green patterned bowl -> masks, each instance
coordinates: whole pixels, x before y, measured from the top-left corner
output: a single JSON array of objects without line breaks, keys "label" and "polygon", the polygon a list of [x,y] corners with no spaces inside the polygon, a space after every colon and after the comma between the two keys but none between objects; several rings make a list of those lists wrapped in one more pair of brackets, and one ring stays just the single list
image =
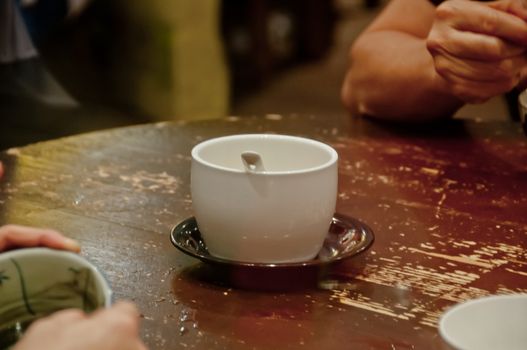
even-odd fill
[{"label": "green patterned bowl", "polygon": [[87,260],[74,253],[43,248],[26,248],[11,251],[0,254],[0,349],[4,349],[14,344],[22,335],[31,322],[59,310],[70,308],[75,308],[90,312],[98,308],[110,306],[112,292],[107,282],[101,273]]}]

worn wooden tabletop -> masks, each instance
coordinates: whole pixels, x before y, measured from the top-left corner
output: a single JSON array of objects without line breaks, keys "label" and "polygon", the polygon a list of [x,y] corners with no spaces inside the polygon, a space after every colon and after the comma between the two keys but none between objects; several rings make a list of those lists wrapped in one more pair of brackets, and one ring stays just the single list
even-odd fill
[{"label": "worn wooden tabletop", "polygon": [[[133,299],[143,313],[142,338],[151,349],[444,349],[437,330],[437,322],[442,310],[458,302],[490,294],[527,292],[527,139],[515,123],[484,123],[455,121],[419,127],[380,125],[368,121],[328,116],[270,116],[228,119],[186,124],[169,123],[154,124],[96,132],[32,145],[0,153],[7,171],[0,183],[0,224],[13,223],[56,228],[79,240],[83,247],[83,254],[105,273],[117,298]],[[339,179],[338,212],[361,219],[373,229],[376,239],[372,247],[362,255],[318,272],[317,282],[290,289],[265,290],[243,288],[232,278],[175,249],[169,241],[170,228],[192,214],[189,186],[191,148],[200,141],[221,135],[249,132],[273,132],[311,137],[331,144],[339,153]]]}]

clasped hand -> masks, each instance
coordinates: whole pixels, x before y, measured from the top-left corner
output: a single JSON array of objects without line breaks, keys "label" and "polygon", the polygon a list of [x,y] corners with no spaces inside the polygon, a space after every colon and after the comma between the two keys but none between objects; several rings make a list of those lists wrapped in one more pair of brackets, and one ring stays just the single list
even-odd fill
[{"label": "clasped hand", "polygon": [[525,84],[527,72],[527,7],[522,0],[504,0],[485,3],[466,0],[453,0],[444,2],[437,8],[434,21],[426,42],[428,50],[432,54],[436,71],[445,89],[465,103],[478,103],[483,102],[494,96],[509,92],[514,88]]}]

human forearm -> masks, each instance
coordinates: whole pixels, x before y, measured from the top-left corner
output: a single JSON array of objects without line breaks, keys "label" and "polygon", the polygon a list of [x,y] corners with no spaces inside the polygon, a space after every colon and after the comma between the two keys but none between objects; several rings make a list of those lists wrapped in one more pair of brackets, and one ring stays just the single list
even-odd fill
[{"label": "human forearm", "polygon": [[352,113],[390,120],[427,120],[450,116],[462,105],[461,101],[448,93],[442,80],[435,71],[432,58],[426,48],[426,41],[413,35],[396,31],[382,30],[364,33],[354,44],[351,51],[350,66],[342,92],[342,98],[345,105]]}]

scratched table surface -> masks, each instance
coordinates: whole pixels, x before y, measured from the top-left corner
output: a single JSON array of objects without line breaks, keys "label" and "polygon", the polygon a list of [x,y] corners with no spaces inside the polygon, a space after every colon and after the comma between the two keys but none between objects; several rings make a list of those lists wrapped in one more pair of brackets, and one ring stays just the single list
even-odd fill
[{"label": "scratched table surface", "polygon": [[[270,115],[191,123],[149,124],[80,135],[7,150],[0,154],[7,171],[0,183],[0,224],[13,223],[56,228],[81,241],[84,255],[105,273],[118,299],[133,299],[142,311],[142,339],[153,349],[445,349],[438,333],[437,323],[442,311],[458,302],[491,294],[527,293],[527,139],[517,124],[452,121],[428,126],[393,126],[335,116],[287,116]],[[174,225],[193,214],[189,189],[191,148],[200,141],[224,134],[271,132],[311,137],[332,145],[339,152],[339,189],[337,211],[367,223],[375,232],[375,243],[365,254],[317,271],[317,281],[293,288],[261,290],[246,284],[239,285],[233,277],[180,252],[169,242],[169,232]],[[267,286],[274,287],[272,277]]]}]

